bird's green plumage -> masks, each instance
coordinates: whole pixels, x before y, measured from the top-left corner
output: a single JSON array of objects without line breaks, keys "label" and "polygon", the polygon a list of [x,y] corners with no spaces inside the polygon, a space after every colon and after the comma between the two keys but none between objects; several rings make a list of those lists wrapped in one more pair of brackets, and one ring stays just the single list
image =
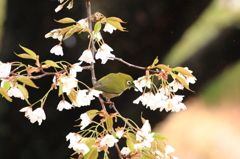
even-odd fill
[{"label": "bird's green plumage", "polygon": [[98,80],[93,86],[94,89],[98,90],[103,92],[103,94],[105,97],[110,99],[111,98],[118,96],[125,91],[125,90],[130,88],[133,87],[133,78],[129,75],[122,73],[111,73],[107,75]]}]

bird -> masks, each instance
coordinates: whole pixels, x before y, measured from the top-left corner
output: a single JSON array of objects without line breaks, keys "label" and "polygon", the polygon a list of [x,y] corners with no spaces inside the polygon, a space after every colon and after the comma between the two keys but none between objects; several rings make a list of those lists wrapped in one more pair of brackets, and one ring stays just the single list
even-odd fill
[{"label": "bird", "polygon": [[96,82],[93,86],[93,88],[97,90],[102,91],[102,95],[106,98],[107,102],[111,102],[110,99],[116,97],[120,96],[124,91],[133,87],[135,88],[134,81],[132,77],[130,75],[122,73],[118,72],[120,73],[111,73],[103,77]]}]

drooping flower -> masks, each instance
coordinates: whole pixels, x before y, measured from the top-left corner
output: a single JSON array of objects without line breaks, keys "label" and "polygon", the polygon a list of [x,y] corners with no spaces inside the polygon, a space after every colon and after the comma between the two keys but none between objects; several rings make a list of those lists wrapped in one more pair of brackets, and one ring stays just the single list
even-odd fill
[{"label": "drooping flower", "polygon": [[[180,73],[178,73],[179,76],[187,80],[186,81],[189,85],[189,83],[194,84],[195,83],[197,79],[195,77],[191,77],[184,75],[183,75]],[[184,67],[184,69],[185,69],[191,73],[194,71],[189,70],[188,67]]]},{"label": "drooping flower", "polygon": [[120,130],[116,132],[117,139],[118,137],[119,139],[123,136],[124,132],[123,130]]},{"label": "drooping flower", "polygon": [[61,100],[58,105],[57,108],[60,112],[61,111],[64,109],[67,109],[68,110],[72,108],[72,105],[68,102],[65,100]]},{"label": "drooping flower", "polygon": [[33,111],[32,112],[29,116],[30,121],[31,123],[35,123],[37,121],[40,126],[42,122],[42,120],[45,120],[46,118],[45,112],[44,111],[42,107],[40,107],[38,108]]},{"label": "drooping flower", "polygon": [[70,72],[71,76],[76,77],[77,76],[77,72],[82,72],[83,68],[80,66],[81,62],[77,63],[76,63],[72,65],[71,64]]},{"label": "drooping flower", "polygon": [[100,146],[104,146],[113,147],[115,142],[116,143],[120,140],[117,139],[112,135],[107,134],[107,135],[103,137],[100,143]]},{"label": "drooping flower", "polygon": [[0,78],[3,77],[1,78],[8,77],[9,76],[11,69],[11,63],[2,63],[0,60]]},{"label": "drooping flower", "polygon": [[171,91],[176,92],[180,89],[181,90],[185,89],[184,88],[184,86],[177,80],[173,80],[170,84],[169,82],[169,86],[173,87],[172,88]]},{"label": "drooping flower", "polygon": [[149,133],[151,132],[151,128],[148,120],[146,120],[143,125],[141,129],[137,131],[136,137],[136,141],[141,141],[145,147],[149,147],[147,148],[151,147],[151,143],[154,139],[153,138],[154,133]]},{"label": "drooping flower", "polygon": [[123,147],[121,150],[121,154],[126,156],[130,154],[131,150],[127,147]]},{"label": "drooping flower", "polygon": [[29,118],[29,117],[32,112],[32,107],[30,106],[26,106],[28,107],[24,107],[18,111],[23,112],[25,113],[25,117],[28,118]]},{"label": "drooping flower", "polygon": [[61,4],[63,5],[58,5],[56,9],[55,8],[55,12],[59,12],[63,7],[65,5]]},{"label": "drooping flower", "polygon": [[86,114],[88,113],[84,113],[80,115],[81,121],[82,119],[80,126],[81,124],[81,128],[80,129],[82,130],[86,127],[91,123],[91,121],[88,115]]},{"label": "drooping flower", "polygon": [[101,64],[105,64],[107,61],[108,60],[114,60],[112,59],[116,56],[114,55],[110,52],[114,50],[111,48],[111,47],[104,43],[105,44],[102,44],[100,48],[98,50],[95,56],[96,59],[100,59],[102,60]]},{"label": "drooping flower", "polygon": [[45,37],[46,38],[52,37],[54,39],[59,39],[57,40],[61,41],[63,37],[63,35],[60,35],[60,34],[62,30],[63,29],[53,29],[53,30],[46,34]]},{"label": "drooping flower", "polygon": [[84,30],[88,28],[88,19],[86,18],[84,19],[82,19],[77,22],[77,26],[78,25],[82,26],[82,30],[83,28]]},{"label": "drooping flower", "polygon": [[108,23],[106,23],[104,28],[103,31],[105,32],[109,32],[110,34],[114,33],[112,32],[117,29],[117,28],[112,25]]},{"label": "drooping flower", "polygon": [[16,87],[18,86],[10,86],[12,87],[8,90],[7,94],[8,92],[9,97],[13,97],[12,96],[16,98],[22,98],[20,99],[24,100],[24,97],[22,93],[19,88]]},{"label": "drooping flower", "polygon": [[58,56],[61,55],[59,56],[63,56],[63,50],[61,45],[59,44],[57,45],[55,45],[50,51],[50,53],[54,54]]},{"label": "drooping flower", "polygon": [[71,91],[71,89],[77,87],[77,79],[75,77],[71,76],[63,76],[65,77],[61,77],[60,80],[60,81],[62,85],[62,92],[66,92],[67,96]]},{"label": "drooping flower", "polygon": [[86,90],[78,90],[76,93],[76,101],[75,101],[72,103],[73,105],[78,107],[90,105],[91,101],[90,96],[87,95],[88,90],[84,89]]},{"label": "drooping flower", "polygon": [[136,80],[134,82],[135,87],[137,87],[137,89],[135,89],[136,91],[141,90],[139,91],[143,92],[143,89],[141,89],[145,87],[150,88],[151,86],[151,76],[144,76],[140,77]]},{"label": "drooping flower", "polygon": [[81,61],[83,61],[90,64],[91,63],[95,63],[95,61],[93,57],[92,53],[90,49],[86,49],[88,50],[85,50],[82,54],[79,59]]},{"label": "drooping flower", "polygon": [[70,132],[66,137],[66,141],[68,141],[69,139],[70,143],[68,147],[69,148],[73,148],[73,147],[77,142],[78,144],[81,138],[82,140],[82,136],[79,134]]},{"label": "drooping flower", "polygon": [[72,9],[73,5],[73,1],[69,2],[69,3],[67,7],[68,9]]},{"label": "drooping flower", "polygon": [[73,146],[73,150],[79,154],[82,154],[83,156],[87,154],[90,150],[88,146],[85,144],[81,143],[77,143]]}]

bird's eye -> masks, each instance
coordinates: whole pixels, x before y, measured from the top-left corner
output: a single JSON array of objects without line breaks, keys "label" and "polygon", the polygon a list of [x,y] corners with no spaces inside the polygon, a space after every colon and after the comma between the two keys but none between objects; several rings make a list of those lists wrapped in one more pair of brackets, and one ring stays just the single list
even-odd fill
[{"label": "bird's eye", "polygon": [[127,81],[127,85],[130,85],[128,86],[132,85],[132,82],[131,81]]}]

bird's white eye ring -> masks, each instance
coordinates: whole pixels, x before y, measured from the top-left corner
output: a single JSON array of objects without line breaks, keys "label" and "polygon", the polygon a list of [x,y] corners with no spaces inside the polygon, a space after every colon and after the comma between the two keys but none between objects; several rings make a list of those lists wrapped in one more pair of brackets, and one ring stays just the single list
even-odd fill
[{"label": "bird's white eye ring", "polygon": [[127,85],[132,85],[132,82],[131,81],[127,81]]}]

